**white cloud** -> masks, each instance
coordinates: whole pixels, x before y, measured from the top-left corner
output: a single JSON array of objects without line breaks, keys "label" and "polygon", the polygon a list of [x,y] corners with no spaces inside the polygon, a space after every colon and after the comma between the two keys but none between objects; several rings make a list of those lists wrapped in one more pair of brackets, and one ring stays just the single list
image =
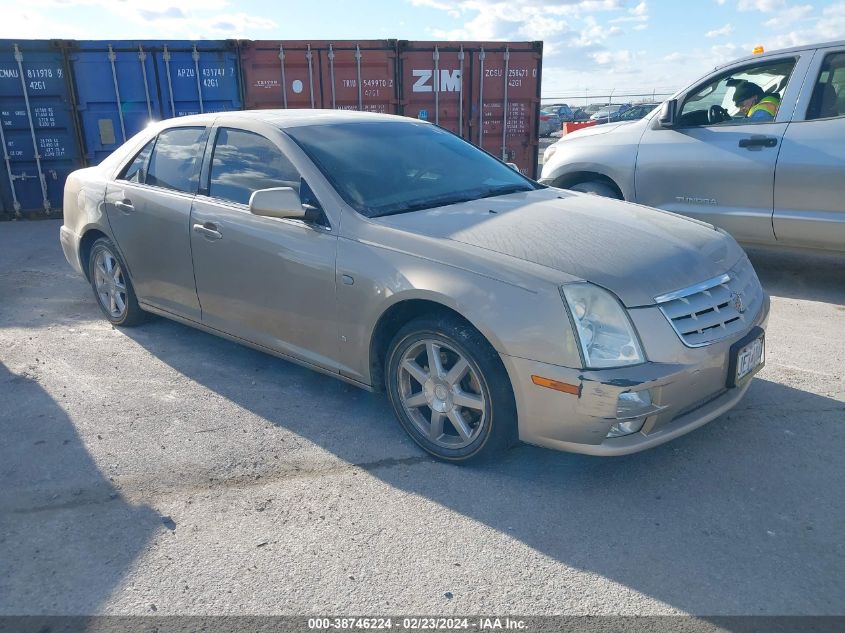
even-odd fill
[{"label": "white cloud", "polygon": [[13,26],[15,22],[4,19],[0,24],[0,34],[7,37],[69,38],[84,39],[95,37],[90,30],[73,29],[58,17],[62,11],[72,11],[78,8],[93,9],[120,19],[120,25],[115,32],[109,32],[109,37],[124,38],[170,37],[179,39],[258,37],[268,33],[279,25],[274,19],[238,11],[226,11],[231,7],[228,0],[27,0],[31,9],[24,14],[30,16],[20,29]]},{"label": "white cloud", "polygon": [[646,16],[648,13],[648,8],[647,3],[644,1],[638,4],[637,6],[630,10],[630,14],[637,16]]},{"label": "white cloud", "polygon": [[839,2],[825,8],[820,15],[811,17],[807,11],[797,23],[786,21],[771,25],[775,30],[793,27],[788,31],[783,31],[764,38],[762,42],[767,50],[818,43],[842,39],[845,32],[845,2]]},{"label": "white cloud", "polygon": [[705,37],[710,38],[720,37],[729,35],[733,33],[734,29],[733,25],[729,23],[720,28],[709,31],[705,33]]},{"label": "white cloud", "polygon": [[788,28],[798,22],[808,17],[814,10],[813,5],[799,5],[786,8],[764,23],[765,26],[774,29],[781,29]]},{"label": "white cloud", "polygon": [[771,12],[783,8],[785,5],[785,0],[738,0],[737,7],[739,11],[750,11]]}]

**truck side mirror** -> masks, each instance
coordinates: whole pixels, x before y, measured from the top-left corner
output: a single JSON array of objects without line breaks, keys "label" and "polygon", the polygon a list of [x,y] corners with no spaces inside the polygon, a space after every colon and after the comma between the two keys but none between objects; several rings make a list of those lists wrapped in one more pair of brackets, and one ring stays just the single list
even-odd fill
[{"label": "truck side mirror", "polygon": [[657,118],[659,125],[664,128],[672,128],[675,124],[675,114],[677,106],[677,99],[670,99],[662,104],[660,111]]}]

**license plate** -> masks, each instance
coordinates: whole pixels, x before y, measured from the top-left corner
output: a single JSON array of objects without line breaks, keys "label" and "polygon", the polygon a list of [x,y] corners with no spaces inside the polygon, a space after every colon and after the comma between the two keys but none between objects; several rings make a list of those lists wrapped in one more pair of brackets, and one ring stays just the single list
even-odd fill
[{"label": "license plate", "polygon": [[751,378],[765,364],[765,335],[762,329],[756,328],[747,337],[732,346],[730,368],[728,382],[728,387],[734,387]]}]

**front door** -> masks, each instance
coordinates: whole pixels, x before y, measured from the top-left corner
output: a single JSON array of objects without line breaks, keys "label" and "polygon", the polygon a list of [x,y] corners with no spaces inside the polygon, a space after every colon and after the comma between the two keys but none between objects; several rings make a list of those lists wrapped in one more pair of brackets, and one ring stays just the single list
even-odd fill
[{"label": "front door", "polygon": [[119,250],[125,260],[139,301],[196,320],[201,317],[195,288],[191,252],[189,226],[191,206],[196,190],[206,127],[178,127],[163,131],[140,151],[114,182],[108,184],[105,201],[107,217]]},{"label": "front door", "polygon": [[277,145],[262,135],[246,130],[221,127],[217,130],[210,168],[208,193],[195,198],[191,219],[191,240],[197,291],[202,308],[202,322],[208,326],[325,368],[337,370],[338,336],[336,320],[335,269],[337,238],[327,225],[307,224],[300,220],[256,216],[249,212],[248,201],[252,192],[258,189],[292,186],[315,207],[319,205],[293,165]]},{"label": "front door", "polygon": [[[691,216],[723,228],[740,240],[767,242],[774,241],[772,222],[775,167],[784,133],[789,123],[788,88],[803,77],[796,71],[796,57],[770,59],[725,71],[701,84],[679,99],[675,127],[660,128],[656,116],[641,138],[635,173],[636,202]],[[781,104],[774,116],[747,110],[749,102],[766,98]],[[752,93],[751,101],[738,98]]]},{"label": "front door", "polygon": [[788,245],[845,250],[845,200],[843,196],[845,177],[845,49],[840,47],[818,52],[809,76],[815,80],[811,90],[805,90],[805,100],[799,102],[795,116],[785,135],[777,166],[775,192],[774,229],[778,242]]}]

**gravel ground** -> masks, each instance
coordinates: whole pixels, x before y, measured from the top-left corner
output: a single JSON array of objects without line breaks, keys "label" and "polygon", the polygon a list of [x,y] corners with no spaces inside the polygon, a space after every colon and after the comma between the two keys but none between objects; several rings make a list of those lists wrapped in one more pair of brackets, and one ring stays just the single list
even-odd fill
[{"label": "gravel ground", "polygon": [[738,408],[690,435],[640,455],[607,460],[519,446],[496,465],[459,467],[432,462],[403,435],[384,398],[164,319],[126,330],[115,329],[100,317],[91,290],[65,263],[58,242],[59,221],[0,223],[0,614],[518,613],[523,614],[842,614],[845,610],[845,502],[845,280],[842,257],[752,249],[750,255],[772,299],[767,364]]}]

